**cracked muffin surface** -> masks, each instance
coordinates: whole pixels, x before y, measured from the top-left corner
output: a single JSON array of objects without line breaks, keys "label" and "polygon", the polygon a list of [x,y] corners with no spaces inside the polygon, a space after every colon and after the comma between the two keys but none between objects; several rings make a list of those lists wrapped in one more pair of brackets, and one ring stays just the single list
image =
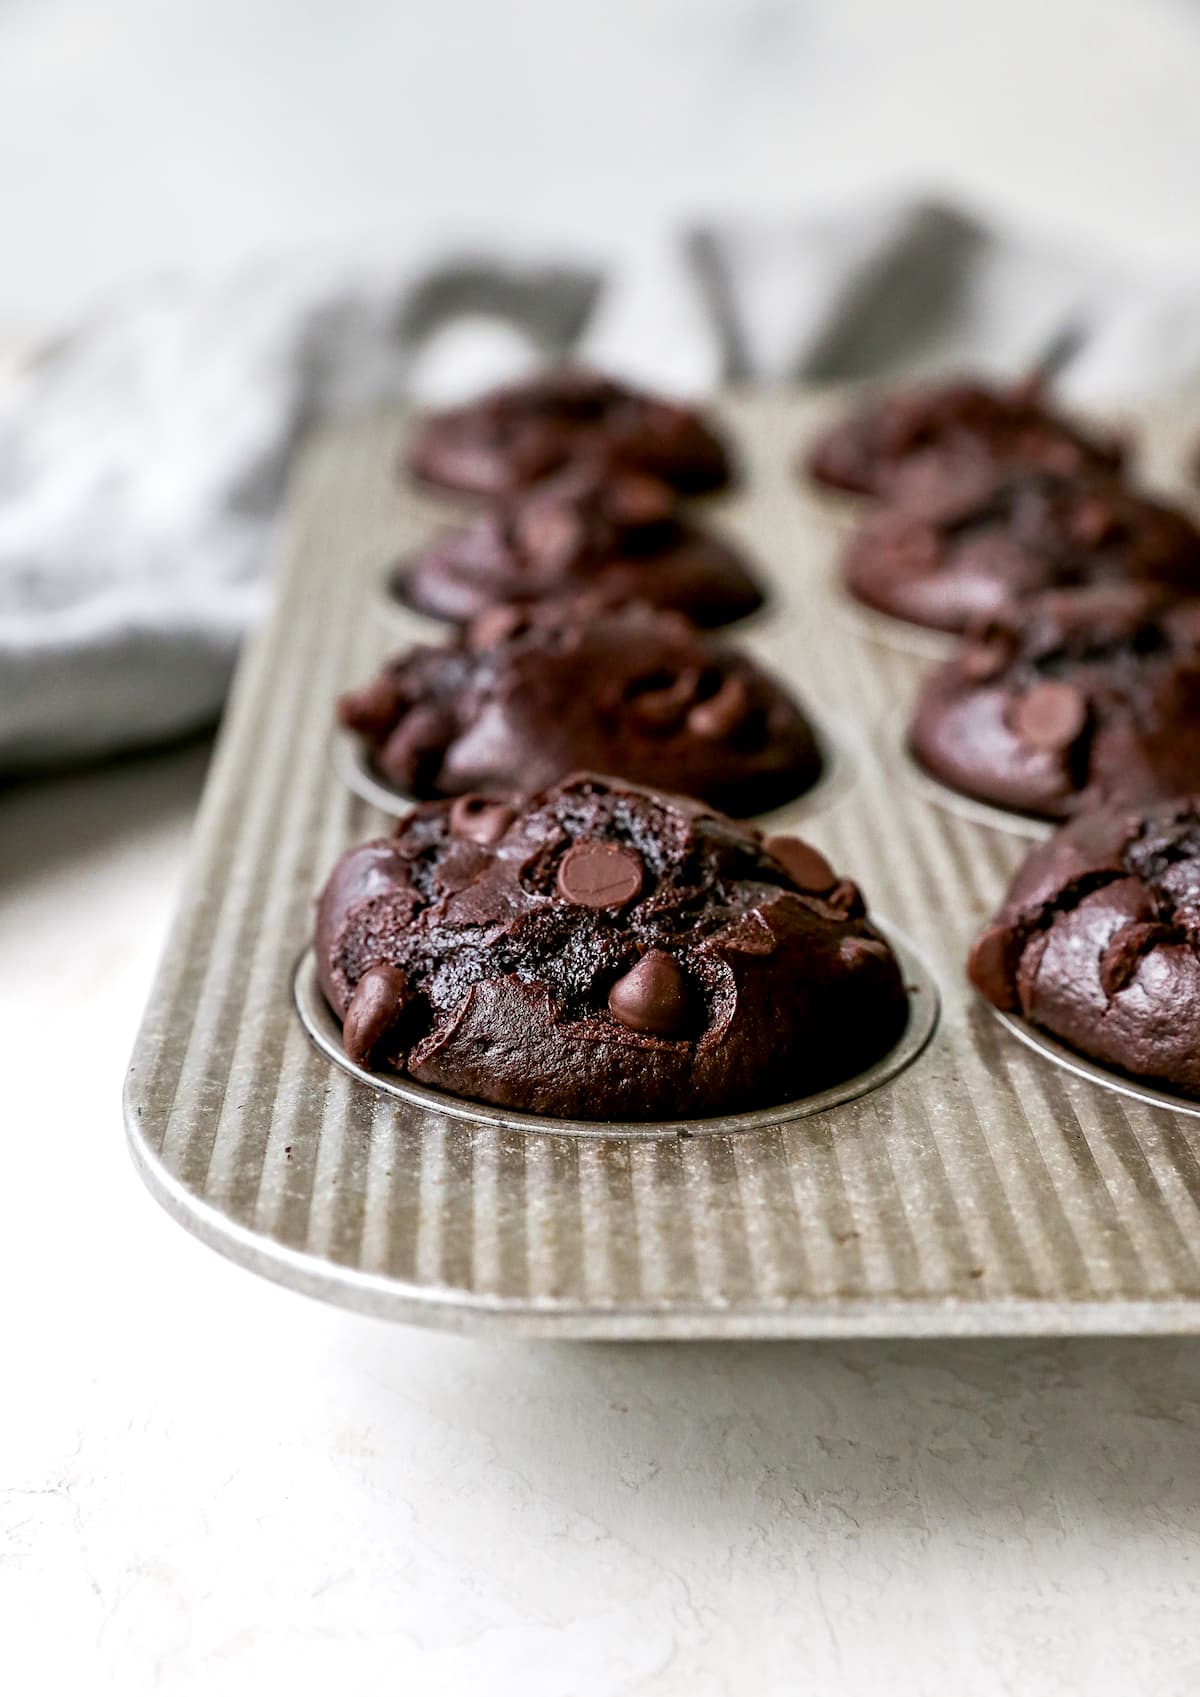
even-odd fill
[{"label": "cracked muffin surface", "polygon": [[576,367],[561,367],[493,390],[470,403],[425,415],[417,425],[409,453],[409,468],[424,481],[472,494],[493,496],[524,487],[579,461],[644,472],[688,495],[723,488],[734,476],[729,450],[712,423],[696,408],[626,386],[599,373]]},{"label": "cracked muffin surface", "polygon": [[809,845],[792,836],[767,837],[691,801],[587,774],[577,774],[527,801],[471,797],[417,807],[389,837],[351,849],[336,865],[317,904],[316,955],[323,992],[342,1024],[347,1054],[364,1067],[392,1069],[457,1095],[538,1113],[599,1120],[671,1118],[739,1111],[808,1095],[866,1068],[893,1046],[908,1018],[899,962],[868,920],[861,892]]},{"label": "cracked muffin surface", "polygon": [[889,505],[867,515],[847,544],[842,563],[845,584],[857,600],[900,619],[949,632],[962,632],[973,620],[1001,612],[1008,600],[1052,589],[1134,581],[1158,582],[1183,593],[1200,591],[1200,533],[1185,512],[1096,475],[1064,476],[1044,471],[1010,470],[983,476],[976,485],[940,502]]},{"label": "cracked muffin surface", "polygon": [[970,954],[969,975],[976,988],[999,1009],[1018,1013],[1083,1054],[1131,1076],[1197,1097],[1200,1089],[1200,799],[1193,795],[1141,810],[1113,805],[1079,818],[1037,847],[1019,869],[998,916],[981,933]]},{"label": "cracked muffin surface", "polygon": [[1200,600],[1177,598],[1155,585],[1128,585],[1052,592],[1020,602],[972,628],[959,653],[931,676],[920,694],[908,738],[913,755],[935,778],[966,795],[1039,817],[1059,820],[1111,799],[1154,799],[1200,789]]},{"label": "cracked muffin surface", "polygon": [[391,595],[424,613],[453,622],[464,622],[496,602],[533,603],[586,591],[599,592],[613,605],[636,599],[684,613],[700,626],[712,627],[738,620],[762,605],[763,592],[741,555],[728,543],[692,522],[668,485],[642,474],[583,463],[496,502],[472,522],[439,536],[394,570],[389,583]]},{"label": "cracked muffin surface", "polygon": [[360,738],[374,772],[401,794],[426,798],[478,791],[490,796],[542,788],[575,769],[586,768],[693,795],[740,816],[763,812],[808,790],[822,774],[822,754],[805,714],[781,684],[743,653],[702,636],[685,618],[637,603],[613,609],[588,597],[530,607],[493,606],[445,645],[416,647],[389,662],[371,683],[340,698],[340,723]]},{"label": "cracked muffin surface", "polygon": [[912,500],[945,498],[977,483],[980,475],[1001,466],[1038,468],[1071,476],[1085,470],[1114,473],[1125,459],[1122,440],[1064,416],[1048,403],[1036,379],[1003,386],[962,378],[939,384],[909,385],[872,398],[821,435],[808,451],[804,466],[813,481],[850,492],[889,497],[901,494]]}]

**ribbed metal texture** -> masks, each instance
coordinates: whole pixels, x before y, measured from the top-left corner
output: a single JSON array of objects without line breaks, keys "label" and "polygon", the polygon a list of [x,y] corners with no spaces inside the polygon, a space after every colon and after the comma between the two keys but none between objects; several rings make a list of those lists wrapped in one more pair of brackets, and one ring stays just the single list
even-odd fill
[{"label": "ribbed metal texture", "polygon": [[1120,1096],[1029,1051],[965,990],[961,965],[971,933],[994,906],[1028,841],[937,807],[896,770],[895,734],[922,668],[918,658],[878,645],[837,605],[828,580],[840,519],[793,479],[790,460],[829,402],[759,397],[730,399],[726,411],[746,461],[746,492],[711,511],[751,548],[774,588],[772,607],[738,634],[835,724],[849,725],[849,772],[803,830],[865,888],[873,911],[909,935],[939,981],[943,1015],[931,1045],[902,1075],[856,1101],[759,1131],[642,1141],[508,1129],[383,1096],[339,1069],[310,1042],[291,1004],[291,972],[309,937],[312,896],[339,850],[388,826],[333,770],[331,699],[396,643],[431,627],[383,607],[376,591],[385,567],[454,510],[404,490],[392,475],[403,430],[392,420],[329,437],[310,454],[295,494],[273,618],[242,666],[200,816],[187,890],[139,1037],[126,1095],[131,1148],[151,1188],[185,1225],[247,1266],[317,1295],[408,1320],[570,1336],[726,1336],[1188,1330],[1200,1327],[1200,1121]]}]

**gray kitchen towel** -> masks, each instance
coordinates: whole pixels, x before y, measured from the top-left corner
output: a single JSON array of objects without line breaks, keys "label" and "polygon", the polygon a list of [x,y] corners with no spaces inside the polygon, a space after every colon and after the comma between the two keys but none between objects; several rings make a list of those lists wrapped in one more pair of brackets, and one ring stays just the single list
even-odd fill
[{"label": "gray kitchen towel", "polygon": [[222,285],[163,283],[129,295],[55,343],[35,350],[0,392],[0,772],[52,766],[158,742],[206,726],[218,715],[239,641],[261,608],[273,524],[295,448],[314,424],[411,396],[445,398],[539,360],[575,354],[633,377],[698,391],[717,378],[835,380],[964,366],[1016,372],[1064,345],[1074,350],[1060,381],[1070,400],[1100,404],[1182,389],[1200,381],[1200,293],[1182,283],[1152,283],[1045,244],[1002,235],[951,209],[921,202],[864,208],[793,228],[711,227],[660,253],[560,265],[456,253],[266,266]]}]

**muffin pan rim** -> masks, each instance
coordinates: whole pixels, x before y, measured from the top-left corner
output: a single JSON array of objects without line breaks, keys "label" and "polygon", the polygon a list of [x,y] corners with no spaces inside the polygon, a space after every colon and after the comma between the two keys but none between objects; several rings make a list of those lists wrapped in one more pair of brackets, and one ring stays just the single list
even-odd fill
[{"label": "muffin pan rim", "polygon": [[[418,636],[416,640],[433,643],[450,640],[470,623],[470,619],[457,620],[440,616],[409,601],[392,588],[395,577],[411,559],[410,555],[392,559],[375,576],[373,589],[367,593],[372,612],[383,628],[396,631],[398,641],[407,637],[410,644],[414,641],[413,620],[428,628],[428,634]],[[736,644],[762,626],[770,624],[774,610],[770,581],[739,537],[727,533],[718,526],[715,534],[743,555],[747,571],[763,593],[759,604],[737,617],[717,625],[698,626],[701,637],[723,643]],[[550,597],[543,601],[530,601],[529,606],[545,605],[556,598]],[[647,602],[659,612],[679,611]],[[718,497],[701,497],[704,502]],[[574,593],[587,594],[582,588]],[[562,599],[570,600],[569,591]]]},{"label": "muffin pan rim", "polygon": [[975,824],[1021,837],[1034,843],[1045,841],[1070,820],[1055,821],[1042,819],[975,798],[944,783],[926,770],[912,752],[909,741],[911,709],[903,721],[885,731],[886,754],[904,787],[928,802]]},{"label": "muffin pan rim", "polygon": [[[845,718],[805,699],[798,703],[815,736],[822,759],[822,774],[812,786],[764,811],[739,817],[740,821],[761,826],[768,832],[776,822],[786,818],[798,824],[813,818],[841,802],[856,785],[862,754],[861,735]],[[362,741],[352,731],[336,725],[330,747],[331,764],[339,780],[357,797],[395,820],[404,817],[423,800],[394,788],[372,771]]]},{"label": "muffin pan rim", "polygon": [[1047,1061],[1075,1076],[1122,1096],[1155,1108],[1165,1109],[1200,1119],[1200,1100],[1161,1089],[1135,1075],[1122,1073],[1063,1042],[1048,1031],[1019,1016],[984,1003],[990,1013],[1010,1035]]},{"label": "muffin pan rim", "polygon": [[840,567],[835,570],[830,583],[830,601],[836,616],[854,635],[932,667],[943,663],[953,656],[961,640],[961,635],[903,619],[863,603],[852,595],[840,579]]},{"label": "muffin pan rim", "polygon": [[872,916],[872,922],[897,953],[908,995],[909,1017],[899,1038],[872,1066],[813,1095],[740,1113],[650,1122],[563,1120],[485,1103],[420,1084],[393,1073],[373,1072],[354,1063],[344,1051],[339,1023],[325,999],[318,982],[313,947],[306,948],[296,962],[291,981],[292,1006],[309,1039],[334,1065],[375,1091],[449,1117],[531,1135],[551,1135],[598,1141],[655,1141],[722,1135],[748,1136],[821,1113],[879,1091],[917,1062],[935,1037],[941,1014],[941,994],[934,972],[910,940],[893,926]]}]

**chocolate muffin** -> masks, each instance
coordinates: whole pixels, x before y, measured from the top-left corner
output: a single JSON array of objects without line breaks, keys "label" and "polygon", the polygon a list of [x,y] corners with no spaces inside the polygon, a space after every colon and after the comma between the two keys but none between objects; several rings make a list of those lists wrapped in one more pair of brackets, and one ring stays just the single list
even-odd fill
[{"label": "chocolate muffin", "polygon": [[822,772],[821,752],[805,715],[780,685],[745,655],[704,638],[681,616],[636,603],[610,610],[584,598],[532,608],[495,606],[443,646],[419,646],[389,662],[375,681],[339,700],[338,719],[363,740],[373,770],[402,793],[423,798],[477,792],[496,797],[515,789],[542,788],[582,765],[632,780],[680,790],[740,815],[761,812],[809,789]]},{"label": "chocolate muffin", "polygon": [[998,916],[980,935],[970,955],[969,974],[977,989],[1000,1009],[1016,1012],[1085,1055],[1132,1076],[1195,1097],[1200,1095],[1200,1046],[1196,1039],[1200,992],[1200,798],[1194,795],[1161,803],[1143,812],[1117,805],[1082,816],[1035,849],[1018,872]]},{"label": "chocolate muffin", "polygon": [[907,386],[870,401],[819,438],[807,454],[806,469],[814,481],[851,492],[881,496],[903,494],[909,500],[942,498],[978,484],[979,477],[999,467],[1023,466],[1072,476],[1086,470],[1110,474],[1121,469],[1125,445],[1115,437],[1088,429],[1050,408],[1033,379],[1004,388],[965,379],[937,384]]},{"label": "chocolate muffin", "polygon": [[319,901],[315,948],[323,992],[342,1023],[347,1054],[362,1066],[393,1069],[461,1096],[538,1113],[593,1120],[646,1120],[737,1112],[819,1091],[867,1067],[894,1045],[906,1024],[907,1002],[898,961],[867,920],[860,892],[799,838],[768,838],[688,800],[578,773],[526,802],[470,798],[421,806],[401,820],[394,836],[353,849],[339,860]]},{"label": "chocolate muffin", "polygon": [[938,779],[969,795],[1040,817],[1062,819],[1109,799],[1162,797],[1200,787],[1200,601],[1175,599],[1156,585],[1128,585],[1047,593],[1016,605],[973,628],[959,654],[932,676],[919,698],[909,743],[918,761]]},{"label": "chocolate muffin", "polygon": [[573,465],[553,478],[503,497],[471,523],[440,536],[393,574],[392,593],[422,612],[451,621],[464,621],[495,602],[536,602],[594,589],[612,604],[637,599],[686,613],[697,625],[712,627],[737,620],[762,605],[762,591],[738,551],[684,517],[674,491],[658,480],[637,472],[609,471],[594,463]]},{"label": "chocolate muffin", "polygon": [[733,477],[729,451],[712,425],[694,408],[629,388],[600,374],[577,368],[561,368],[494,390],[470,404],[427,415],[417,430],[410,452],[410,470],[427,482],[473,494],[495,496],[531,484],[568,465],[582,460],[646,473],[689,495],[723,488]]},{"label": "chocolate muffin", "polygon": [[1184,512],[1088,472],[1072,478],[1051,472],[1008,469],[992,474],[977,487],[935,505],[892,504],[866,515],[842,557],[845,581],[852,594],[867,605],[907,621],[945,631],[960,632],[974,619],[994,614],[1011,598],[1054,588],[1135,580],[1168,583],[1183,591],[1200,591],[1200,533]]}]

